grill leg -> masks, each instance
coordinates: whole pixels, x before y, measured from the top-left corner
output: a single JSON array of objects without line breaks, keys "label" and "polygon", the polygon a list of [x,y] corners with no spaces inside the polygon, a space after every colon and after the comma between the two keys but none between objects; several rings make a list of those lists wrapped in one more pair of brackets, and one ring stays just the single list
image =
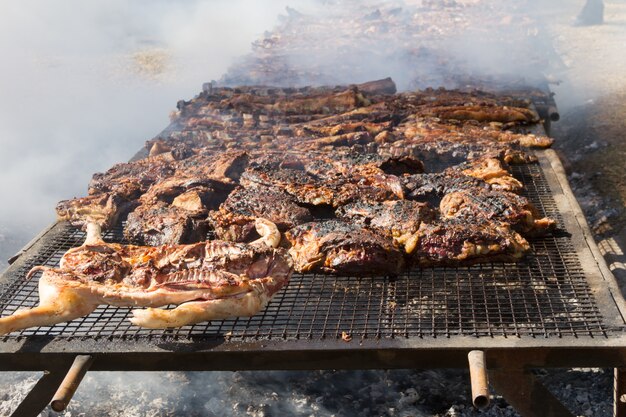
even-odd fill
[{"label": "grill leg", "polygon": [[67,368],[57,369],[53,371],[45,371],[43,375],[18,406],[11,415],[11,417],[35,417],[39,415],[50,402],[63,380],[71,364],[67,364]]},{"label": "grill leg", "polygon": [[521,369],[501,369],[490,371],[490,381],[497,392],[504,396],[507,402],[515,408],[518,413],[524,417],[574,417],[572,413],[538,381],[534,375],[528,371]]},{"label": "grill leg", "polygon": [[614,368],[614,417],[626,417],[626,368]]}]

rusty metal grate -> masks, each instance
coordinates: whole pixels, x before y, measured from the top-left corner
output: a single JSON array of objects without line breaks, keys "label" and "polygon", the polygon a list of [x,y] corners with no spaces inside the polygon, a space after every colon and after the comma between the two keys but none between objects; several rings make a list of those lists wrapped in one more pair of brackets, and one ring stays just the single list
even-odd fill
[{"label": "rusty metal grate", "polygon": [[[130,309],[103,305],[89,316],[59,325],[25,330],[6,337],[43,336],[65,338],[188,338],[240,340],[256,339],[279,340],[341,338],[343,331],[355,339],[474,336],[479,337],[505,336],[510,337],[607,337],[607,331],[567,232],[557,232],[552,236],[532,240],[532,254],[518,264],[487,264],[470,267],[417,269],[397,277],[362,278],[295,274],[289,286],[277,294],[265,311],[251,318],[214,321],[172,330],[150,330],[132,326],[127,319]],[[0,310],[4,316],[38,302],[36,278],[28,282],[24,280],[25,272],[34,265],[56,266],[65,251],[82,243],[84,233],[68,227],[62,233],[50,241],[18,271],[17,278],[1,289]],[[514,167],[514,174],[526,185],[526,194],[544,214],[556,219],[562,229],[563,222],[538,163]],[[104,240],[124,242],[120,228],[107,232]]]}]

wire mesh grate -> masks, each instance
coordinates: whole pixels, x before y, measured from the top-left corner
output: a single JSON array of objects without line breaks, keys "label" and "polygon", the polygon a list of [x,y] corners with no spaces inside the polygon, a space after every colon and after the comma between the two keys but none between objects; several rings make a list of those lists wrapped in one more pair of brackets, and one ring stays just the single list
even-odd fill
[{"label": "wire mesh grate", "polygon": [[[103,305],[87,317],[56,325],[24,330],[5,337],[50,336],[62,338],[182,338],[232,340],[265,339],[283,340],[341,338],[344,333],[358,339],[468,336],[483,337],[503,336],[514,337],[558,337],[569,336],[607,337],[606,328],[567,233],[557,231],[553,235],[532,240],[532,253],[521,262],[484,264],[468,267],[415,269],[397,277],[359,277],[295,274],[287,287],[277,294],[265,310],[253,317],[214,321],[168,330],[143,329],[131,325],[128,319],[130,309]],[[17,277],[1,289],[0,306],[3,315],[9,315],[18,309],[31,307],[37,304],[37,274],[29,282],[23,277],[33,265],[57,266],[62,255],[70,248],[81,245],[85,234],[68,226],[32,258],[17,273]],[[554,218],[562,231],[563,221],[538,163],[514,167],[514,175],[526,185],[525,194],[543,214]],[[120,228],[106,232],[105,240],[111,242],[125,242]]]}]

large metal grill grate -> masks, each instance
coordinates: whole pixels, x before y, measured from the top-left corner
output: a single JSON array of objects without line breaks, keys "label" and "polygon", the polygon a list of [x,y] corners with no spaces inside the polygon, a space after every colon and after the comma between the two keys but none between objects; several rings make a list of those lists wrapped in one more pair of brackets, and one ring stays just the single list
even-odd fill
[{"label": "large metal grill grate", "polygon": [[[461,268],[438,268],[414,270],[401,276],[368,278],[294,274],[289,286],[277,294],[265,311],[251,318],[214,321],[172,330],[152,330],[135,327],[127,320],[131,310],[103,305],[89,316],[59,325],[25,330],[5,337],[38,336],[52,336],[66,338],[101,337],[112,338],[189,338],[238,340],[257,339],[311,339],[340,338],[344,332],[354,339],[469,336],[552,337],[572,336],[606,337],[606,329],[567,233],[557,231],[554,235],[531,241],[533,252],[522,262],[515,264],[494,263]],[[33,265],[56,266],[65,251],[82,243],[85,234],[69,227],[51,241],[18,272],[18,278],[1,289],[0,306],[3,316],[22,308],[33,307],[37,302],[37,275],[30,281],[25,281],[24,276]],[[514,167],[514,173],[526,186],[526,194],[544,214],[556,219],[562,229],[563,222],[538,163]],[[121,228],[107,232],[104,240],[123,242]]]}]

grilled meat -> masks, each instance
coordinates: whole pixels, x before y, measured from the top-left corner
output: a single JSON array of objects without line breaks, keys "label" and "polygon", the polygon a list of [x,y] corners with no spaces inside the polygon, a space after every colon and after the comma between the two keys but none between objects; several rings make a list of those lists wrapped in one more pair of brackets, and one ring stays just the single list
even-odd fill
[{"label": "grilled meat", "polygon": [[395,243],[404,247],[406,252],[411,253],[415,246],[417,238],[416,234],[422,222],[432,222],[436,217],[436,212],[429,204],[407,200],[389,201],[380,203],[360,202],[348,204],[337,209],[337,215],[342,219],[364,227],[368,227],[391,237]]},{"label": "grilled meat", "polygon": [[154,156],[126,163],[120,163],[115,165],[104,173],[98,173],[94,174],[90,183],[88,191],[90,195],[105,193],[114,193],[129,199],[137,197],[148,189],[153,184],[171,176],[174,172],[176,159],[172,153],[168,152]]},{"label": "grilled meat", "polygon": [[330,220],[303,224],[288,231],[285,236],[291,245],[289,252],[294,262],[295,270],[299,272],[321,272],[337,274],[378,275],[381,274],[398,274],[404,268],[404,259],[399,249],[392,244],[391,240],[357,225],[337,220]]},{"label": "grilled meat", "polygon": [[75,227],[84,228],[89,223],[96,223],[105,228],[111,227],[138,205],[137,200],[125,198],[115,193],[110,194],[106,193],[101,193],[85,197],[61,201],[56,205],[57,219],[60,221],[69,221],[71,225]]},{"label": "grilled meat", "polygon": [[[168,152],[136,161],[116,165],[105,173],[94,175],[89,188],[89,196],[60,202],[57,206],[57,215],[60,220],[68,220],[74,226],[83,227],[93,221],[106,228],[110,227],[131,210],[140,205],[144,207],[130,219],[137,222],[131,237],[140,238],[145,227],[141,225],[143,218],[150,218],[151,228],[156,224],[160,223],[157,217],[161,214],[178,218],[181,213],[179,209],[165,210],[161,203],[158,208],[150,208],[149,205],[161,201],[172,203],[172,199],[180,195],[194,183],[203,183],[215,192],[202,191],[195,196],[205,200],[212,198],[219,200],[218,196],[233,189],[248,163],[248,155],[241,151],[229,151],[215,155],[206,150],[185,159],[177,160]],[[187,199],[186,205],[193,204],[189,201],[195,199],[194,194],[179,197],[179,203],[183,206],[182,199]],[[179,241],[169,241],[164,243],[182,243]],[[167,195],[173,196],[168,200]]]},{"label": "grilled meat", "polygon": [[482,123],[492,123],[490,122],[521,124],[533,124],[539,122],[539,117],[536,112],[528,108],[488,105],[468,105],[452,106],[448,104],[443,106],[426,106],[418,111],[421,116],[433,116],[444,120],[475,121]]},{"label": "grilled meat", "polygon": [[458,191],[447,194],[440,203],[440,210],[444,218],[452,218],[470,222],[476,219],[481,219],[509,224],[513,230],[525,235],[534,236],[545,234],[556,226],[554,220],[542,217],[534,206],[524,197],[508,192],[477,188],[473,189]]},{"label": "grilled meat", "polygon": [[395,180],[389,175],[415,174],[424,172],[424,167],[421,161],[411,155],[392,156],[388,155],[384,156],[378,153],[368,153],[367,150],[354,147],[350,148],[337,148],[331,152],[321,154],[317,153],[308,153],[298,156],[298,160],[303,169],[312,174],[330,178],[338,176],[362,175],[367,176],[377,175],[384,181],[388,183]]},{"label": "grilled meat", "polygon": [[206,219],[209,210],[217,208],[229,193],[214,189],[215,181],[190,178],[183,178],[173,177],[169,179],[153,185],[139,200],[140,205],[128,216],[124,230],[124,234],[129,240],[150,245],[155,245],[189,243],[205,240],[208,227]]},{"label": "grilled meat", "polygon": [[208,228],[205,218],[207,212],[199,211],[192,211],[162,202],[158,202],[150,205],[141,205],[129,215],[124,230],[125,237],[132,241],[154,246],[168,244],[190,243],[205,240]]},{"label": "grilled meat", "polygon": [[[381,169],[366,165],[355,167],[349,172],[342,173],[343,168],[338,171],[332,161],[323,161],[324,169],[317,164],[316,160],[312,157],[313,161],[303,169],[289,168],[282,168],[283,162],[279,159],[261,161],[249,167],[247,171],[242,175],[241,184],[248,189],[257,185],[273,187],[283,190],[294,197],[298,203],[316,205],[329,205],[336,207],[355,200],[382,201],[403,198],[404,196],[400,179],[392,175],[385,174]],[[305,168],[318,174],[307,172]]]},{"label": "grilled meat", "polygon": [[402,177],[402,182],[405,193],[407,199],[430,203],[437,208],[441,200],[445,195],[455,191],[480,188],[489,189],[492,187],[482,180],[465,175],[457,171],[451,170],[444,173],[424,174],[411,175]]},{"label": "grilled meat", "polygon": [[516,232],[511,230],[507,224],[494,222],[469,222],[455,219],[430,223],[422,223],[420,229],[417,233],[418,237],[414,249],[411,253],[411,258],[414,264],[424,267],[481,263],[493,261],[514,262],[522,258],[531,247],[526,240]]},{"label": "grilled meat", "polygon": [[257,186],[262,186],[280,189],[294,197],[299,203],[317,205],[325,204],[332,205],[334,198],[335,191],[334,184],[327,184],[320,178],[316,176],[297,169],[285,168],[277,168],[276,164],[270,163],[261,163],[249,167],[247,171],[242,174],[241,183],[245,188],[253,188]]},{"label": "grilled meat", "polygon": [[517,192],[522,191],[523,185],[520,181],[513,177],[503,163],[501,163],[498,159],[487,156],[472,160],[458,166],[452,167],[446,171],[460,171],[462,174],[482,180],[489,184],[493,189]]},{"label": "grilled meat", "polygon": [[[148,142],[149,158],[115,166],[103,174],[95,174],[86,197],[58,203],[59,217],[79,226],[94,222],[108,228],[129,212],[125,233],[129,239],[154,245],[187,243],[203,239],[209,222],[220,239],[245,242],[255,238],[255,230],[265,219],[275,223],[281,231],[287,230],[299,271],[395,273],[401,268],[402,246],[407,253],[423,252],[416,263],[426,265],[474,262],[483,254],[485,259],[516,259],[524,250],[523,239],[515,233],[540,234],[553,227],[553,221],[541,218],[527,200],[504,191],[520,192],[522,184],[509,173],[508,164],[530,163],[537,159],[527,149],[551,146],[551,138],[518,133],[508,129],[538,121],[536,114],[524,100],[477,92],[431,90],[389,95],[396,88],[390,80],[348,87],[292,88],[255,87],[219,88],[209,85],[197,98],[179,103],[174,123],[181,129]],[[336,216],[343,220],[311,221],[315,219]],[[440,219],[431,207],[439,207],[442,215]],[[468,223],[468,230],[461,230],[461,220]]]},{"label": "grilled meat", "polygon": [[394,142],[381,144],[377,148],[378,154],[385,158],[408,158],[421,161],[425,172],[441,172],[467,162],[485,157],[491,157],[506,163],[517,164],[524,164],[536,161],[535,157],[523,151],[507,146],[502,147],[496,144],[466,143],[462,142],[448,141],[444,138],[428,140],[399,140]]},{"label": "grilled meat", "polygon": [[131,210],[138,205],[137,199],[153,184],[174,174],[173,164],[175,160],[171,153],[165,153],[160,155],[143,159],[133,162],[117,164],[105,173],[98,173],[94,175],[89,186],[89,196],[59,202],[56,208],[58,220],[68,220],[73,226],[84,228],[88,223],[94,222],[105,228],[110,227]]},{"label": "grilled meat", "polygon": [[246,152],[238,150],[234,150],[215,153],[207,149],[206,151],[177,162],[176,167],[175,176],[196,178],[204,180],[213,180],[215,188],[219,184],[223,184],[227,189],[231,189],[236,185],[249,162],[249,157]]},{"label": "grilled meat", "polygon": [[[30,271],[44,270],[39,282],[40,305],[28,310],[21,310],[8,317],[0,318],[0,334],[35,326],[48,326],[87,315],[101,304],[150,308],[134,310],[131,320],[135,325],[152,328],[177,327],[209,320],[253,315],[265,307],[272,296],[287,283],[292,271],[291,261],[284,250],[270,247],[263,243],[249,245],[216,241],[177,246],[165,246],[157,248],[104,243],[100,236],[98,227],[92,223],[88,229],[88,237],[83,246],[71,249],[63,256],[59,268],[37,267]],[[170,304],[177,304],[176,308],[167,310],[159,308]]]},{"label": "grilled meat", "polygon": [[209,216],[209,221],[217,237],[224,240],[239,242],[249,241],[254,234],[255,229],[254,225],[257,218],[264,218],[274,223],[281,232],[298,225],[313,220],[309,210],[296,204],[294,197],[279,189],[262,186],[248,188],[239,187],[232,192],[217,211],[212,211]]},{"label": "grilled meat", "polygon": [[397,128],[407,139],[415,138],[428,139],[432,138],[437,139],[443,139],[451,142],[470,143],[518,145],[530,148],[547,148],[551,146],[553,142],[551,138],[542,135],[514,133],[508,130],[502,130],[497,124],[485,125],[467,123],[456,123],[453,121],[448,121],[444,123],[437,119],[425,117],[410,117]]}]

